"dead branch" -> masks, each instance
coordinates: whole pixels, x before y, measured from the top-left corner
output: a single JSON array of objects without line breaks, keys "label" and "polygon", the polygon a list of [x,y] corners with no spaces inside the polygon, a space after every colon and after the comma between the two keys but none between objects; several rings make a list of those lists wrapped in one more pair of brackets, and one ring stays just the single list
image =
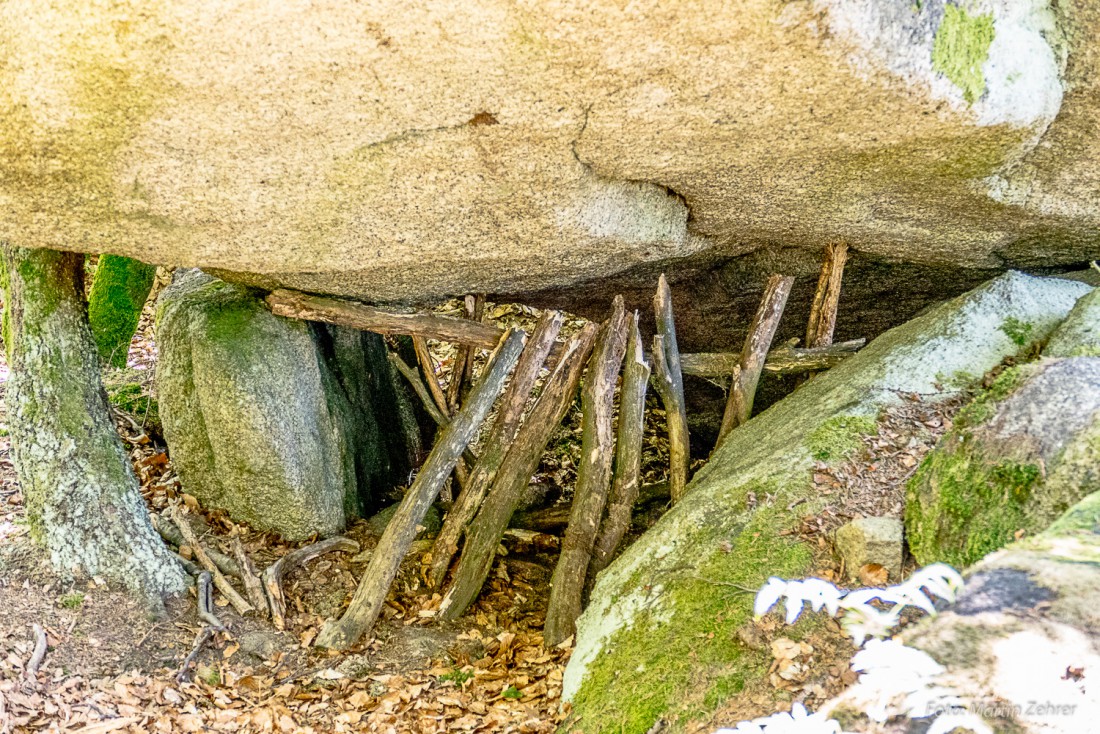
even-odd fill
[{"label": "dead branch", "polygon": [[[473,366],[476,349],[466,344],[460,344],[457,351],[453,367],[451,380],[448,386],[447,401],[451,414],[456,412],[463,396],[468,381],[473,375]],[[484,293],[476,296],[468,295],[464,298],[465,314],[466,319],[477,322],[481,322],[486,301]]]},{"label": "dead branch", "polygon": [[[426,339],[419,335],[413,335],[412,340],[417,358],[420,365],[420,370],[428,386],[434,404],[438,410],[449,417],[450,413],[445,395],[439,382],[435,368],[435,364],[428,348]],[[439,424],[439,419],[433,418]]]},{"label": "dead branch", "polygon": [[448,426],[444,429],[379,542],[348,609],[339,620],[327,622],[318,636],[316,645],[330,649],[346,649],[374,625],[400,564],[428,509],[435,500],[443,484],[500,394],[523,349],[525,340],[523,332],[508,331],[462,407]]},{"label": "dead branch", "polygon": [[[153,515],[154,526],[157,531],[166,542],[178,548],[187,544],[182,533],[170,517],[170,509],[165,509],[161,515]],[[232,558],[213,549],[205,549],[208,556],[222,573],[240,578],[241,572],[236,563]]]},{"label": "dead branch", "polygon": [[[799,374],[832,368],[854,354],[866,344],[866,339],[852,340],[815,348],[796,348],[797,339],[792,339],[783,345],[772,349],[768,354],[763,368],[765,372],[782,375]],[[681,355],[683,373],[700,377],[728,377],[740,366],[741,353],[686,353]]]},{"label": "dead branch", "polygon": [[652,374],[655,389],[664,404],[670,448],[670,479],[673,503],[683,496],[687,482],[690,457],[690,437],[687,422],[680,355],[677,342],[670,290],[666,277],[663,273],[659,279],[658,288],[654,298],[657,333],[654,338]]},{"label": "dead branch", "polygon": [[611,317],[602,328],[589,363],[582,392],[582,445],[571,517],[563,539],[561,553],[553,574],[544,630],[545,645],[557,645],[574,633],[576,620],[582,610],[586,573],[611,484],[615,437],[613,416],[615,387],[627,345],[627,320],[622,297],[616,296]]},{"label": "dead branch", "polygon": [[231,542],[231,547],[241,573],[241,579],[250,603],[261,615],[266,616],[269,608],[257,570],[251,559],[245,551],[239,535],[233,535]]},{"label": "dead branch", "polygon": [[633,506],[639,495],[643,435],[645,419],[645,397],[651,369],[645,359],[636,311],[630,325],[629,339],[626,350],[626,362],[623,372],[613,480],[608,500],[607,512],[595,542],[587,574],[589,584],[594,582],[596,575],[608,565],[630,525]]},{"label": "dead branch", "polygon": [[832,343],[841,292],[843,274],[849,249],[845,243],[833,243],[826,246],[824,258],[808,322],[805,343],[808,348],[824,347]]},{"label": "dead branch", "polygon": [[[438,408],[417,372],[411,367],[398,355],[392,352],[387,352],[387,356],[392,365],[404,376],[420,399],[429,415],[441,429],[447,427],[451,423],[451,418]],[[467,465],[472,466],[476,463],[478,457],[467,447],[463,453],[462,459]],[[459,480],[464,486],[466,481],[464,478]],[[463,471],[462,477],[466,476]]]},{"label": "dead branch", "polygon": [[197,636],[190,652],[183,662],[175,677],[176,682],[181,684],[189,680],[191,668],[203,646],[213,637],[216,632],[225,630],[224,626],[214,613],[211,584],[211,573],[204,571],[196,579],[197,603],[197,614],[206,624]]},{"label": "dead branch", "polygon": [[496,419],[484,443],[480,458],[474,466],[467,485],[459,495],[454,505],[448,513],[433,547],[428,579],[432,588],[440,588],[463,533],[476,514],[518,432],[528,398],[562,325],[563,316],[555,311],[546,311],[540,318],[522,355],[502,400]]},{"label": "dead branch", "polygon": [[265,569],[262,575],[262,584],[267,596],[267,603],[270,608],[272,623],[279,630],[285,630],[286,602],[282,584],[287,574],[292,570],[302,566],[318,556],[331,552],[342,552],[353,553],[359,551],[359,544],[353,540],[341,537],[334,537],[308,545],[290,552]]},{"label": "dead branch", "polygon": [[190,546],[198,563],[211,574],[215,585],[239,614],[243,616],[255,610],[236,590],[216,566],[198,540],[191,527],[182,516],[178,509],[178,505],[173,505],[171,509],[171,517],[182,534],[186,544]]},{"label": "dead branch", "polygon": [[25,667],[25,674],[28,679],[33,679],[41,666],[44,660],[47,650],[47,636],[43,627],[37,623],[33,623],[33,631],[35,635],[35,644],[32,654]]},{"label": "dead branch", "polygon": [[765,361],[795,278],[776,274],[768,279],[762,298],[747,335],[738,369],[733,372],[729,395],[718,439],[719,446],[731,430],[747,421],[751,415],[756,390]]},{"label": "dead branch", "polygon": [[562,355],[544,384],[543,390],[516,436],[476,517],[467,528],[465,542],[448,591],[440,605],[439,616],[445,619],[454,619],[461,615],[477,597],[488,575],[502,536],[529,480],[535,471],[547,444],[573,402],[585,363],[590,353],[598,327],[590,322],[567,342]]}]

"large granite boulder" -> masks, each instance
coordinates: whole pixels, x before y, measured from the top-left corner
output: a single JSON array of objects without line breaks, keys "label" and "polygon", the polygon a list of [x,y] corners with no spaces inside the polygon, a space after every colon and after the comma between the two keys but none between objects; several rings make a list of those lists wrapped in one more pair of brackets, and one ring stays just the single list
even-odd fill
[{"label": "large granite boulder", "polygon": [[[752,596],[735,588],[758,589],[770,575],[799,579],[813,568],[813,549],[798,539],[803,517],[816,514],[827,501],[813,481],[816,447],[844,445],[873,428],[876,412],[905,393],[924,394],[926,400],[944,399],[1008,357],[1028,348],[1019,344],[1017,326],[1027,323],[1032,339],[1046,339],[1090,287],[1080,283],[1008,273],[877,338],[855,356],[816,378],[730,434],[690,484],[684,498],[598,577],[587,608],[578,622],[576,647],[564,677],[564,692],[585,732],[647,732],[661,718],[672,732],[685,729],[692,720],[704,720],[736,690],[767,690],[768,662],[737,635],[752,613]],[[843,451],[829,454],[824,461],[843,461]]]},{"label": "large granite boulder", "polygon": [[[330,535],[342,531],[347,518],[371,510],[395,473],[400,475],[405,429],[391,376],[380,339],[356,332],[334,334],[327,328],[273,316],[249,289],[222,282],[199,271],[182,272],[158,300],[157,336],[160,355],[156,374],[161,418],[171,455],[185,490],[210,507],[224,508],[232,517],[296,540],[315,534]],[[385,432],[379,426],[377,414],[388,420]]]},{"label": "large granite boulder", "polygon": [[1087,1],[981,0],[960,5],[943,0],[756,0],[637,6],[606,0],[526,4],[495,0],[414,5],[398,0],[279,3],[7,0],[0,10],[0,237],[12,243],[128,255],[153,263],[213,267],[242,280],[380,300],[415,300],[475,291],[518,293],[570,285],[672,260],[706,265],[772,246],[807,248],[815,257],[824,243],[842,239],[861,253],[916,262],[992,268],[1083,262],[1094,256],[1100,221],[1100,136],[1094,135],[1100,104],[1100,8]]}]

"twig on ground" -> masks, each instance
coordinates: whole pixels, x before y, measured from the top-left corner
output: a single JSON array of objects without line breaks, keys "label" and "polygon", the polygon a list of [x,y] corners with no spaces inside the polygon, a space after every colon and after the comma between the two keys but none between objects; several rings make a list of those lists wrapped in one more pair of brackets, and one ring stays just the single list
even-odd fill
[{"label": "twig on ground", "polygon": [[233,535],[231,545],[233,553],[241,572],[241,579],[244,585],[250,603],[260,614],[265,616],[268,609],[268,602],[263,590],[263,586],[255,566],[245,551],[239,535]]},{"label": "twig on ground", "polygon": [[214,584],[241,616],[255,610],[236,590],[216,566],[198,540],[193,530],[181,514],[177,506],[172,506],[171,511],[172,518],[190,547],[200,565],[212,575]]},{"label": "twig on ground", "polygon": [[36,639],[35,646],[31,656],[25,668],[26,677],[33,680],[44,660],[47,650],[47,637],[44,629],[40,624],[34,623],[33,628]]},{"label": "twig on ground", "polygon": [[359,551],[359,543],[346,538],[338,537],[317,542],[290,552],[268,567],[262,574],[262,584],[267,596],[272,622],[277,629],[281,630],[285,629],[286,602],[282,587],[283,578],[292,569],[302,565],[316,557],[325,553],[339,551],[353,553]]}]

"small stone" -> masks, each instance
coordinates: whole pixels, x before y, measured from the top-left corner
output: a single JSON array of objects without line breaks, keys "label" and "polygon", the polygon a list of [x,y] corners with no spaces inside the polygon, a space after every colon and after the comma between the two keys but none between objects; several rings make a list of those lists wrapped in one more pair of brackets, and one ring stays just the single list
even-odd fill
[{"label": "small stone", "polygon": [[257,630],[242,634],[238,639],[241,651],[255,656],[265,660],[270,659],[279,651],[284,648],[284,643],[275,632],[268,630]]},{"label": "small stone", "polygon": [[843,526],[836,531],[834,543],[837,554],[843,562],[849,581],[859,581],[860,569],[869,564],[879,564],[888,571],[888,581],[895,582],[900,581],[903,551],[903,523],[898,518],[870,517],[855,520]]}]

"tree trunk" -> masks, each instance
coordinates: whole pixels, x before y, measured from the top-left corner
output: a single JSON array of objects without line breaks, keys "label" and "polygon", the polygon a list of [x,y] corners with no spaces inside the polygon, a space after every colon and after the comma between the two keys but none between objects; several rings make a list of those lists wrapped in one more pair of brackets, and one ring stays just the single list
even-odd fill
[{"label": "tree trunk", "polygon": [[581,612],[586,573],[610,487],[615,438],[613,415],[615,386],[626,349],[627,336],[625,311],[622,298],[618,295],[614,302],[613,310],[598,339],[588,368],[582,393],[582,448],[571,515],[562,543],[561,554],[553,574],[543,638],[547,645],[557,645],[574,633],[577,618]]},{"label": "tree trunk", "polygon": [[87,321],[83,292],[83,255],[4,246],[3,257],[6,304],[3,329],[11,373],[7,394],[15,468],[25,496],[33,533],[48,550],[53,567],[63,574],[77,573],[103,576],[120,582],[152,602],[185,589],[186,575],[151,525],[136,478],[108,412],[96,348]]},{"label": "tree trunk", "polygon": [[348,648],[373,626],[408,548],[414,539],[419,525],[467,446],[481,425],[499,395],[524,346],[524,333],[509,331],[505,335],[463,407],[443,431],[380,540],[346,612],[340,619],[326,623],[317,639],[317,647],[342,650]]},{"label": "tree trunk", "polygon": [[546,445],[571,405],[596,333],[596,325],[588,324],[565,344],[562,356],[545,382],[543,390],[515,439],[478,514],[467,530],[466,539],[451,585],[440,606],[439,615],[445,619],[456,619],[476,599],[489,573],[500,540],[532,475],[536,470]]}]

